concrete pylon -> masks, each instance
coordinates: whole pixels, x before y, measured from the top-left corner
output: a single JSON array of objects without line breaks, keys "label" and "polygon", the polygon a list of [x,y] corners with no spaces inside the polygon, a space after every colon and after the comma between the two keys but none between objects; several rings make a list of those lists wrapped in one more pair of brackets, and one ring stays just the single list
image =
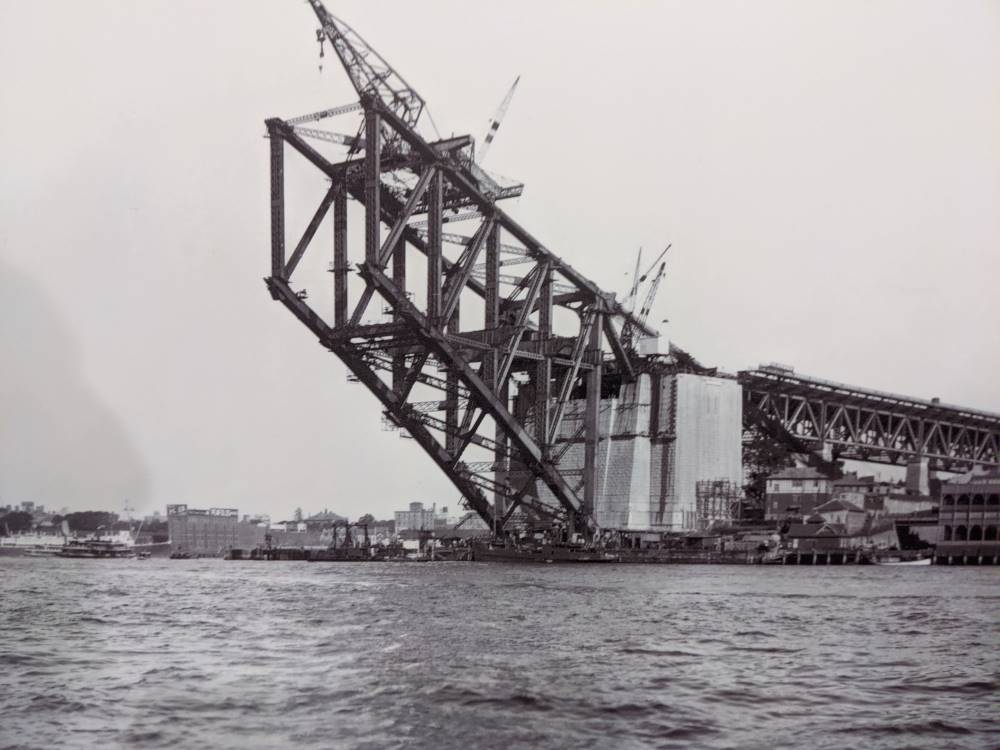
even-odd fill
[{"label": "concrete pylon", "polygon": [[828,442],[823,442],[821,448],[821,456],[824,461],[829,462],[833,462],[833,445]]},{"label": "concrete pylon", "polygon": [[925,496],[930,494],[929,479],[929,460],[926,458],[920,458],[919,460],[908,463],[906,473],[906,493]]}]

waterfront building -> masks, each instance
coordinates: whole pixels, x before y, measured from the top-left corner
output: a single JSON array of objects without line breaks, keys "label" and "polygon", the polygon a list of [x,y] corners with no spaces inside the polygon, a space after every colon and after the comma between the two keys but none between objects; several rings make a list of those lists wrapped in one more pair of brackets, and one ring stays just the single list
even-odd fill
[{"label": "waterfront building", "polygon": [[[870,549],[899,549],[900,545],[895,522],[891,519],[878,519],[866,517],[862,513],[859,527],[849,528],[844,522],[830,522],[818,516],[811,517],[804,523],[791,523],[785,535],[786,542],[791,549],[801,552]],[[849,520],[853,523],[858,523],[856,515]],[[845,513],[854,513],[850,509]]]},{"label": "waterfront building", "polygon": [[877,489],[880,485],[876,484],[875,477],[871,475],[859,477],[857,472],[848,472],[838,479],[832,481],[832,493],[836,496],[840,496],[844,494],[855,494],[863,496],[875,494]]},{"label": "waterfront building", "polygon": [[220,556],[238,544],[238,510],[228,508],[210,508],[206,510],[189,508],[186,504],[173,504],[166,507],[169,534],[171,546],[171,553],[184,553],[194,556]]},{"label": "waterfront building", "polygon": [[795,551],[804,552],[839,550],[845,546],[846,531],[842,525],[829,523],[822,521],[815,522],[810,519],[810,522],[790,524],[785,537],[790,548]]},{"label": "waterfront building", "polygon": [[397,535],[405,531],[433,531],[435,527],[436,512],[433,506],[426,510],[422,502],[410,502],[408,511],[395,511],[395,531]]},{"label": "waterfront building", "polygon": [[942,500],[938,517],[939,537],[936,554],[939,562],[957,562],[979,564],[1000,564],[1000,540],[997,535],[1000,528],[1000,471],[995,470],[972,472],[944,483],[942,487]]},{"label": "waterfront building", "polygon": [[783,470],[768,477],[766,483],[765,506],[765,520],[780,520],[790,517],[807,518],[815,513],[816,509],[832,499],[832,480],[812,467],[796,467]]},{"label": "waterfront building", "polygon": [[237,524],[237,541],[235,546],[243,550],[252,550],[265,545],[269,527],[269,519],[263,520],[257,517],[252,517],[248,515],[244,515],[243,519]]},{"label": "waterfront building", "polygon": [[322,531],[335,524],[342,524],[348,521],[347,517],[337,514],[326,509],[324,511],[308,516],[304,521],[306,531]]},{"label": "waterfront building", "polygon": [[863,528],[868,517],[864,509],[845,499],[837,497],[821,505],[815,509],[815,515],[819,516],[827,523],[843,526],[847,534],[854,534]]}]

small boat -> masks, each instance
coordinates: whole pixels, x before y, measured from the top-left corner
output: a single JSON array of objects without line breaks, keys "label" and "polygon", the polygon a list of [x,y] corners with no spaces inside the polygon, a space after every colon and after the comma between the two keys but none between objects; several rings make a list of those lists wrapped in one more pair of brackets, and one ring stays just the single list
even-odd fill
[{"label": "small boat", "polygon": [[891,556],[893,557],[876,558],[873,564],[883,566],[928,566],[932,564],[932,558],[925,557],[905,559],[898,556]]}]

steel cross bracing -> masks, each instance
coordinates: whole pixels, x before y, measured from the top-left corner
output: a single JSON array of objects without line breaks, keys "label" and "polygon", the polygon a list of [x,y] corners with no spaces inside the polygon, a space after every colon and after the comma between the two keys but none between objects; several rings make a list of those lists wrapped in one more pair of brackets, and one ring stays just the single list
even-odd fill
[{"label": "steel cross bracing", "polygon": [[978,465],[1000,467],[1000,415],[841,384],[785,372],[758,369],[740,372],[739,376],[744,392],[744,412],[777,422],[798,442],[814,450],[829,446],[835,458],[892,464],[900,464],[927,458],[932,469],[958,471]]},{"label": "steel cross bracing", "polygon": [[[273,298],[285,305],[380,400],[386,420],[413,438],[459,490],[467,504],[495,530],[514,522],[519,508],[526,518],[560,519],[576,531],[592,532],[602,374],[610,368],[625,382],[634,378],[632,356],[622,345],[619,332],[630,316],[615,299],[542,245],[496,204],[512,192],[498,191],[471,159],[468,135],[428,142],[415,128],[424,101],[346,27],[327,13],[319,0],[309,0],[359,93],[364,123],[358,138],[324,138],[323,148],[347,148],[344,159],[330,158],[306,141],[300,124],[355,110],[349,105],[290,120],[266,120],[271,154],[271,275],[265,280]],[[296,245],[288,251],[285,238],[285,154],[294,152],[331,182]],[[307,295],[293,290],[293,277],[325,217],[333,215],[333,312],[325,316],[309,304]],[[560,470],[556,439],[566,404],[574,393],[587,395],[581,438],[585,444],[584,472]],[[363,215],[363,257],[348,259],[348,203],[361,204]],[[469,234],[444,233],[442,226],[460,208],[472,228]],[[514,414],[513,395],[529,384],[535,399],[530,412]],[[383,303],[392,320],[373,324],[364,316]],[[559,503],[557,508],[538,500],[543,485]],[[653,336],[644,324],[631,318],[631,325]],[[361,283],[348,281],[353,266]],[[420,265],[420,280],[408,270]]]}]

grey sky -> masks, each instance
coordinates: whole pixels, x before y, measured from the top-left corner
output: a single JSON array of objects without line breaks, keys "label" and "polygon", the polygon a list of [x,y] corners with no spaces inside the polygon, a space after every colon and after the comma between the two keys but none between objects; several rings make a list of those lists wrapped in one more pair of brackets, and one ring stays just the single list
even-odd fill
[{"label": "grey sky", "polygon": [[[481,133],[515,74],[523,79],[489,158],[489,168],[526,181],[527,191],[510,209],[539,239],[606,288],[624,290],[637,247],[675,246],[652,319],[670,318],[662,332],[706,362],[732,370],[775,359],[821,377],[1000,411],[1000,302],[1000,4],[993,2],[645,2],[369,3],[347,0],[328,4],[363,35],[425,96],[442,131]],[[34,500],[58,507],[118,507],[126,496],[142,511],[176,501],[285,515],[296,507],[385,515],[410,499],[456,505],[457,495],[411,442],[382,431],[378,406],[285,310],[271,302],[261,280],[268,268],[268,167],[263,118],[298,114],[353,99],[346,77],[330,56],[320,76],[312,13],[303,2],[1,2],[0,7],[0,135],[5,147],[0,189],[0,501]]]}]

